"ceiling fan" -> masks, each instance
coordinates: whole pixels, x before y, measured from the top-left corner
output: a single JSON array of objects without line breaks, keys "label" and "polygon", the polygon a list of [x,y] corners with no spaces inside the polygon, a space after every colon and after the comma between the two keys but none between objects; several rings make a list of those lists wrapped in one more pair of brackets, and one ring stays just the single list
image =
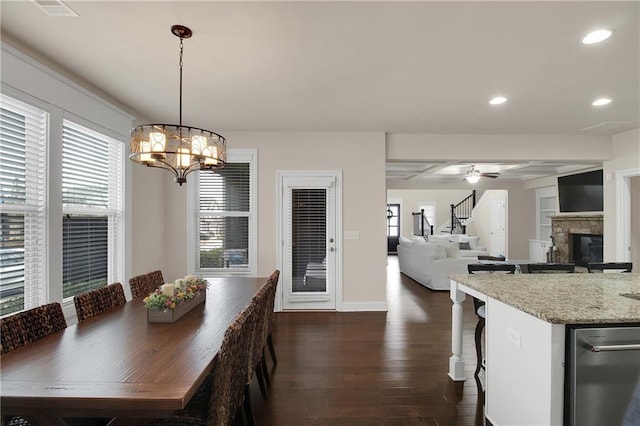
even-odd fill
[{"label": "ceiling fan", "polygon": [[496,178],[501,174],[497,173],[482,173],[474,167],[476,166],[471,164],[471,168],[467,173],[463,180],[466,180],[471,183],[476,183],[481,178],[479,177]]}]

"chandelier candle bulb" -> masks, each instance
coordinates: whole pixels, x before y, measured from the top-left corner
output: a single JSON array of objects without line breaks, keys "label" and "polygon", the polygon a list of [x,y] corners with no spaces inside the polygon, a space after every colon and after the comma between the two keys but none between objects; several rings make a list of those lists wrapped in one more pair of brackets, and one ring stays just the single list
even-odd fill
[{"label": "chandelier candle bulb", "polygon": [[[151,147],[153,152],[164,152],[166,144],[166,138],[164,133],[158,132],[149,132],[149,136]],[[141,143],[144,144],[144,142]]]},{"label": "chandelier candle bulb", "polygon": [[175,290],[175,284],[171,283],[166,283],[161,286],[161,290],[164,295],[168,296],[172,296]]},{"label": "chandelier candle bulb", "polygon": [[206,137],[197,135],[192,137],[191,148],[191,153],[195,156],[200,156],[204,155],[204,153],[203,148],[206,147],[206,143],[207,143]]},{"label": "chandelier candle bulb", "polygon": [[178,156],[178,163],[179,167],[181,167],[185,168],[189,166],[191,162],[191,156],[189,148],[179,148],[178,150],[179,154],[177,154]]},{"label": "chandelier candle bulb", "polygon": [[141,146],[141,148],[140,161],[144,163],[150,163],[154,161],[151,156],[150,151],[151,153],[151,143],[149,142],[142,142],[140,146]]}]

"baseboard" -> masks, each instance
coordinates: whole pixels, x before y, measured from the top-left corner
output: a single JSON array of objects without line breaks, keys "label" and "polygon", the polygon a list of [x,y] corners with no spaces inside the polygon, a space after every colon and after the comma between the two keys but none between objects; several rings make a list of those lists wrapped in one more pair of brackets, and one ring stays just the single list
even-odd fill
[{"label": "baseboard", "polygon": [[388,307],[386,301],[379,302],[342,302],[342,305],[340,311],[345,312],[355,312],[378,311],[382,311],[384,312],[388,311]]}]

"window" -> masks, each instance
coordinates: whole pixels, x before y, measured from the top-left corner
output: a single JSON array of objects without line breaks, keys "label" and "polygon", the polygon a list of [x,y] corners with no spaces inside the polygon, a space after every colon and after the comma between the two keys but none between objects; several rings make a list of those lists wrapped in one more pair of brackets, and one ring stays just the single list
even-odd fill
[{"label": "window", "polygon": [[214,171],[200,171],[196,180],[195,209],[197,213],[197,222],[194,226],[197,231],[195,259],[195,269],[201,273],[220,274],[250,274],[254,272],[257,261],[255,257],[255,202],[254,198],[255,176],[254,151],[230,150],[228,154],[228,162],[225,168]]},{"label": "window", "polygon": [[63,298],[68,298],[115,281],[123,275],[122,245],[124,216],[123,201],[123,144],[115,140],[66,120],[63,121],[62,193],[63,211]]},{"label": "window", "polygon": [[46,241],[47,237],[46,224],[46,149],[48,113],[4,95],[0,94],[0,298],[0,316],[46,303]]}]

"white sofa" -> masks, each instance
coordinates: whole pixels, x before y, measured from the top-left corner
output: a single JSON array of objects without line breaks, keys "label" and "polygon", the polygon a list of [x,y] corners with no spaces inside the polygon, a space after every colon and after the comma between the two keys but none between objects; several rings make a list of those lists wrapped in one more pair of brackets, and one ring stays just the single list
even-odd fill
[{"label": "white sofa", "polygon": [[[464,234],[442,234],[440,235],[434,235],[428,236],[429,240],[432,241],[457,242],[459,244],[460,250],[459,257],[472,257],[476,258],[480,255],[489,255],[487,248],[479,245],[479,236],[471,236]],[[467,249],[462,247],[468,245]]]},{"label": "white sofa", "polygon": [[477,257],[461,257],[458,243],[445,241],[434,241],[426,242],[423,237],[408,238],[401,236],[399,240],[398,253],[400,271],[424,286],[433,290],[450,290],[450,280],[448,276],[455,273],[467,273],[467,265],[471,263],[477,263]]}]

